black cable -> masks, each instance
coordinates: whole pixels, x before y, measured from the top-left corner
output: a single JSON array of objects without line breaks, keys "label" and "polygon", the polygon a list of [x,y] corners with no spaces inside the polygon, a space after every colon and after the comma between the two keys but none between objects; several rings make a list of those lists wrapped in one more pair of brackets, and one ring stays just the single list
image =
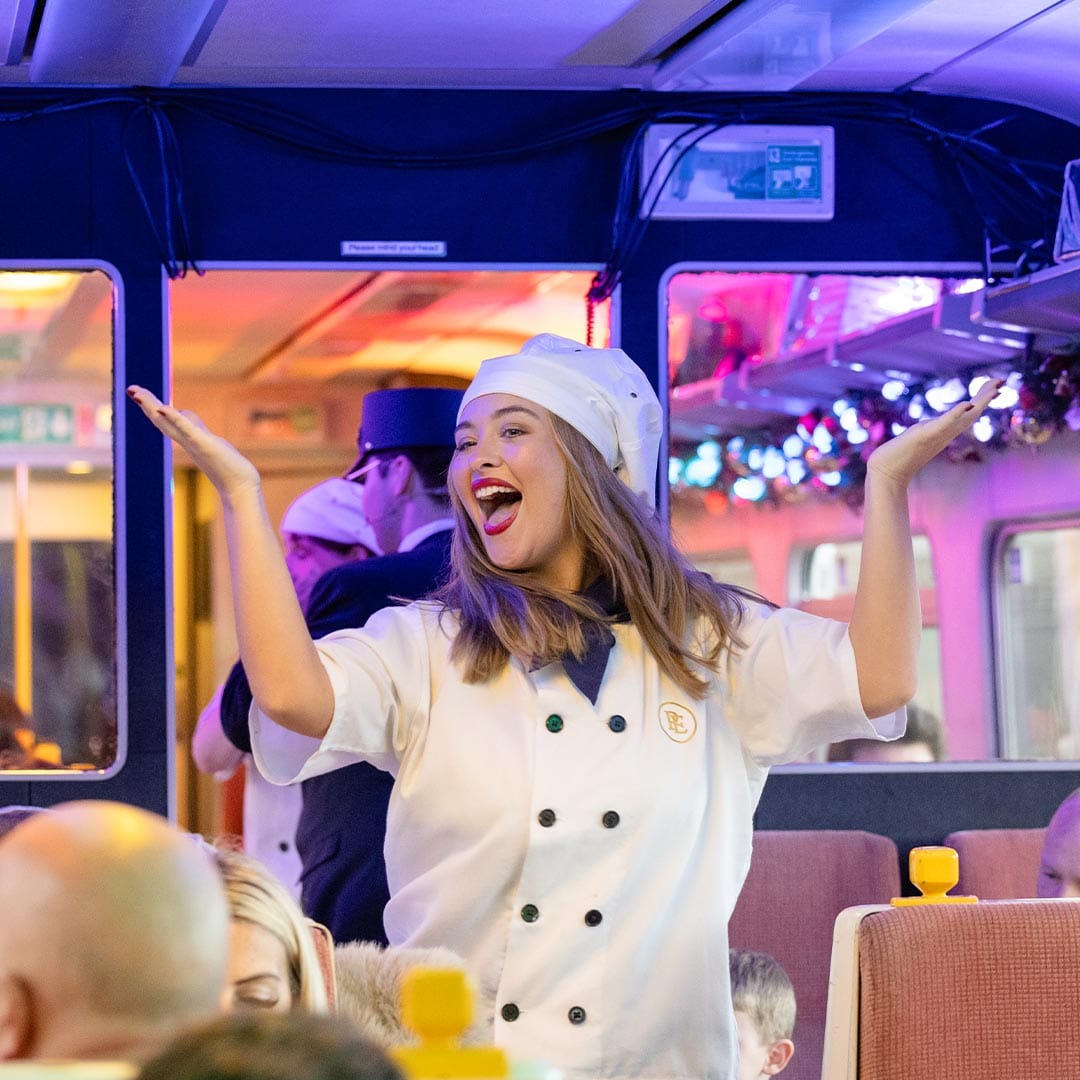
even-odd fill
[{"label": "black cable", "polygon": [[[442,168],[494,163],[557,149],[640,122],[650,111],[644,105],[627,108],[557,130],[542,138],[490,149],[463,152],[407,153],[379,148],[292,113],[255,102],[243,102],[242,111],[285,123],[286,130],[273,130],[238,114],[236,100],[201,94],[198,99],[170,99],[170,103],[188,111],[312,154],[323,159],[352,164]],[[290,134],[290,128],[296,128],[296,134]]]},{"label": "black cable", "polygon": [[[1018,117],[1013,111],[967,132],[949,131],[923,118],[912,94],[862,100],[832,93],[788,98],[758,94],[734,100],[706,94],[685,95],[673,102],[640,98],[608,112],[503,145],[448,151],[404,152],[375,146],[352,134],[262,102],[209,92],[195,95],[147,88],[95,96],[49,98],[32,107],[6,111],[0,101],[0,122],[13,122],[107,106],[129,106],[132,110],[124,126],[123,149],[126,166],[168,272],[174,277],[196,269],[184,201],[181,145],[169,113],[180,111],[220,123],[317,160],[373,167],[440,169],[498,163],[546,153],[625,130],[628,134],[621,161],[608,264],[593,284],[594,300],[609,295],[644,238],[657,200],[683,156],[710,132],[734,123],[786,123],[807,121],[899,127],[929,139],[940,149],[972,203],[989,241],[1022,253],[1033,251],[1041,238],[1010,235],[1017,226],[1045,228],[1055,220],[1060,189],[1042,180],[1038,174],[1061,172],[1059,163],[1011,157],[986,139]],[[654,166],[654,175],[639,185],[641,146],[651,124],[683,123],[695,137],[669,160],[662,182],[653,187],[668,151]],[[148,117],[161,192],[161,212],[155,212],[130,145],[133,119]],[[655,192],[648,207],[641,205],[646,192]]]},{"label": "black cable", "polygon": [[[718,130],[720,125],[711,123],[698,125],[681,134],[670,143],[658,157],[649,175],[641,186],[641,194],[635,199],[628,199],[627,208],[617,211],[615,221],[623,223],[629,234],[624,240],[613,236],[613,250],[606,267],[594,280],[588,294],[588,299],[594,303],[609,297],[617,286],[628,263],[644,238],[647,225],[664,190],[682,160],[704,139]],[[647,133],[648,125],[641,127],[624,154],[620,190],[620,194],[631,191],[637,174],[638,150]],[[654,193],[647,208],[641,208],[641,201],[645,193],[651,191],[666,157],[676,149],[661,180],[656,183]],[[693,136],[689,141],[682,143],[688,136]]]},{"label": "black cable", "polygon": [[[1048,198],[1059,196],[1055,189],[1034,179],[1020,164],[980,137],[1013,119],[1007,116],[966,134],[949,132],[916,116],[910,108],[899,108],[870,116],[849,113],[849,118],[873,122],[900,120],[925,133],[944,150],[977,211],[988,237],[992,235],[1011,246],[1031,250],[1036,240],[1018,241],[1010,237],[996,210],[1000,209],[1022,219],[1031,212],[1030,201],[1022,196],[1024,190],[1033,195],[1046,212],[1044,224],[1051,218]],[[594,280],[588,295],[591,301],[605,299],[618,283],[629,257],[640,243],[645,228],[637,219],[648,218],[673,170],[669,170],[648,209],[641,211],[640,201],[627,194],[633,189],[624,170],[620,185],[621,204],[615,216],[625,235],[615,237],[608,265]],[[630,141],[628,149],[636,159],[641,138],[640,130]],[[714,115],[715,127],[731,120]],[[740,119],[752,111],[745,103],[740,110]],[[649,191],[649,182],[641,186],[641,191]],[[624,159],[624,169],[635,164]],[[818,114],[822,120],[832,117]],[[650,122],[660,122],[659,115]],[[1039,163],[1043,167],[1050,167],[1049,163]],[[803,103],[794,102],[796,109]]]},{"label": "black cable", "polygon": [[[173,126],[161,108],[153,100],[145,100],[136,106],[125,122],[122,138],[125,165],[145,214],[164,266],[169,278],[183,278],[190,269],[202,273],[193,260],[187,216],[184,205],[180,146]],[[153,135],[153,148],[156,152],[158,179],[161,186],[161,224],[152,209],[146,185],[140,176],[130,141],[130,134],[136,121],[143,118],[149,119]]]}]

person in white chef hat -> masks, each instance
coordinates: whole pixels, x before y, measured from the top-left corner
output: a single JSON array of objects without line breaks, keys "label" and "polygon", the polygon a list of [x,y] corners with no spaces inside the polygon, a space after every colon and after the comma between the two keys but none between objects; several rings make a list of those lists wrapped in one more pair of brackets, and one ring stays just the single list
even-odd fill
[{"label": "person in white chef hat", "polygon": [[357,484],[340,477],[332,477],[305,491],[290,504],[282,517],[280,529],[287,564],[302,608],[306,608],[312,588],[324,573],[348,562],[381,554],[375,531],[365,516],[361,490]]},{"label": "person in white chef hat", "polygon": [[255,468],[227,443],[138,387],[130,393],[159,428],[182,444],[219,490],[242,560],[234,560],[238,636],[255,697],[251,725],[256,760],[267,777],[285,783],[365,759],[395,774],[385,849],[391,896],[384,920],[391,945],[450,948],[465,958],[478,984],[479,1007],[512,1057],[549,1061],[569,1080],[736,1076],[737,1044],[728,979],[727,922],[750,860],[752,815],[770,765],[803,757],[815,746],[847,738],[893,738],[903,730],[902,707],[914,693],[920,619],[907,510],[911,477],[978,417],[998,388],[989,381],[975,399],[880,446],[868,463],[863,558],[851,625],[777,608],[693,570],[666,535],[652,507],[663,411],[646,377],[620,349],[593,349],[547,333],[525,343],[518,354],[484,361],[463,399],[449,481],[456,522],[450,581],[433,600],[379,611],[364,627],[310,643],[265,517]]},{"label": "person in white chef hat", "polygon": [[[302,610],[306,610],[313,586],[324,573],[344,563],[380,554],[376,536],[364,513],[361,488],[346,479],[334,477],[305,490],[290,503],[281,520],[280,531],[286,566]],[[302,865],[296,846],[296,833],[302,806],[301,787],[270,785],[254,767],[246,767],[243,800],[243,849],[271,870],[294,898],[299,900]],[[241,764],[250,765],[249,756],[227,739],[221,720],[222,683],[201,710],[192,737],[192,757],[198,769],[222,782],[230,778]]]}]

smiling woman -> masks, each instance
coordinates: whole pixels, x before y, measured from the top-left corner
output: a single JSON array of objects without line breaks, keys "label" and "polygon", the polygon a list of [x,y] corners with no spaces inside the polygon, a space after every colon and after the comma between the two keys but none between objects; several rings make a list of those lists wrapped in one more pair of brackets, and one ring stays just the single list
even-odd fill
[{"label": "smiling woman", "polygon": [[450,483],[456,519],[450,580],[432,599],[376,612],[361,629],[342,630],[312,644],[297,607],[250,462],[192,417],[133,387],[134,401],[201,466],[221,494],[232,555],[240,648],[255,699],[250,732],[258,769],[276,783],[296,782],[362,760],[394,773],[385,849],[391,897],[383,919],[391,946],[451,948],[465,959],[480,988],[480,1015],[515,1058],[548,1060],[572,1080],[686,1075],[725,1080],[735,1075],[736,1035],[727,979],[727,926],[750,857],[752,817],[770,765],[797,759],[819,745],[849,738],[896,738],[903,720],[891,714],[911,697],[918,638],[918,600],[905,496],[912,477],[985,409],[997,386],[881,447],[868,466],[866,525],[854,615],[850,625],[769,604],[692,569],[667,537],[653,506],[661,428],[661,407],[643,372],[619,349],[593,349],[554,335],[540,335],[514,355],[486,360],[462,399]]},{"label": "smiling woman", "polygon": [[510,394],[486,394],[465,404],[457,430],[457,445],[450,472],[452,496],[455,506],[463,509],[491,564],[504,570],[526,572],[539,583],[567,591],[577,591],[583,586],[584,550],[579,538],[569,529],[566,461],[554,433],[551,415]]}]

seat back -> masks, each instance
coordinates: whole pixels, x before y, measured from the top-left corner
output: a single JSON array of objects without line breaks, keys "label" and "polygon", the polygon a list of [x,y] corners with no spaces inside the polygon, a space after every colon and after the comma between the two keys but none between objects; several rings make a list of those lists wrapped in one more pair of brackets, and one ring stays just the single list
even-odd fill
[{"label": "seat back", "polygon": [[[1031,1073],[1034,1061],[1041,1076],[1077,1076],[1080,1071],[1080,901],[1042,900],[929,905],[869,912],[858,923],[856,933],[858,984],[858,1049],[850,1053],[849,1064],[857,1060],[857,1080],[939,1080],[943,1077],[968,1076],[988,1080],[1012,1080]],[[843,1074],[828,1072],[823,1080],[844,1080]]]},{"label": "seat back", "polygon": [[139,1070],[133,1063],[110,1061],[10,1061],[0,1063],[0,1076],[5,1080],[135,1080]]},{"label": "seat back", "polygon": [[960,879],[954,893],[974,895],[982,899],[1018,899],[1035,897],[1041,854],[1046,828],[1030,829],[994,829],[959,831],[947,835],[943,844],[956,850],[959,857]]},{"label": "seat back", "polygon": [[334,958],[334,941],[330,930],[324,925],[308,918],[307,922],[311,930],[320,969],[326,989],[328,1004],[331,1012],[336,1011],[336,980]]},{"label": "seat back", "polygon": [[750,869],[728,928],[731,947],[769,953],[785,968],[794,985],[797,1005],[794,1058],[784,1073],[785,1080],[819,1080],[834,924],[840,910],[859,904],[886,903],[900,892],[898,851],[891,839],[864,831],[756,831]]}]

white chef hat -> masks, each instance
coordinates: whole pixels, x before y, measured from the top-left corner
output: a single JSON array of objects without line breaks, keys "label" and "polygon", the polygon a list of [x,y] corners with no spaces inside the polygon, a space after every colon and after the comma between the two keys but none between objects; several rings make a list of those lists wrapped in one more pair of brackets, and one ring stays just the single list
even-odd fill
[{"label": "white chef hat", "polygon": [[361,485],[342,478],[331,478],[302,493],[287,508],[281,522],[281,531],[344,544],[362,544],[377,555],[380,551],[373,529],[368,523],[363,509]]},{"label": "white chef hat", "polygon": [[462,409],[476,397],[497,393],[510,394],[540,405],[569,423],[599,450],[609,467],[652,507],[654,503],[659,446],[662,430],[662,406],[643,372],[620,348],[596,349],[554,334],[541,334],[524,343],[519,353],[485,360],[464,395]]}]

